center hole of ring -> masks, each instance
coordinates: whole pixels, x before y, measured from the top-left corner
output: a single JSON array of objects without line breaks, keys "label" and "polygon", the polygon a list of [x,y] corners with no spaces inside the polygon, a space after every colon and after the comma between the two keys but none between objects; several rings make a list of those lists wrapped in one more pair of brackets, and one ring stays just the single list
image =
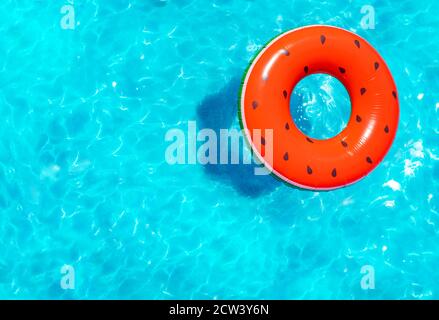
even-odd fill
[{"label": "center hole of ring", "polygon": [[312,138],[321,140],[332,138],[342,131],[346,126],[349,120],[351,111],[351,104],[349,95],[344,85],[337,79],[329,75],[320,73],[307,76],[300,81],[295,87],[291,96],[290,105],[290,112],[294,122],[301,132]]}]

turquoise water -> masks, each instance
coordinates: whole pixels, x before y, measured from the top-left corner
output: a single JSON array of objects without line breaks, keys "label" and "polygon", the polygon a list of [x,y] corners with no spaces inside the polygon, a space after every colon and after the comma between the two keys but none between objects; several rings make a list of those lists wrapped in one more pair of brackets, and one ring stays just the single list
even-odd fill
[{"label": "turquoise water", "polygon": [[302,79],[295,87],[291,96],[290,107],[290,112],[296,126],[306,135],[312,138],[319,139],[327,139],[335,136],[342,131],[346,127],[351,115],[351,107],[349,95],[346,89],[339,80],[329,75],[323,74],[313,74]]},{"label": "turquoise water", "polygon": [[[368,1],[375,9],[375,29],[363,30],[360,2],[330,1],[148,0],[74,1],[75,28],[67,31],[60,26],[62,1],[6,0],[0,2],[0,192],[0,298],[53,298],[57,299],[104,298],[198,298],[209,299],[262,298],[299,299],[322,298],[372,299],[439,298],[439,162],[438,131],[439,89],[439,4],[435,1]],[[254,177],[250,165],[169,165],[165,160],[165,132],[176,127],[187,131],[188,121],[196,121],[199,127],[221,128],[237,127],[236,102],[241,76],[255,52],[280,32],[311,24],[328,24],[354,31],[374,45],[388,63],[398,87],[401,112],[399,129],[394,144],[385,159],[368,177],[349,187],[329,192],[309,192],[288,187],[269,176]],[[62,265],[71,265],[75,271],[74,289],[64,290],[60,285]],[[367,264],[375,269],[375,289],[363,290],[361,268]],[[324,102],[319,82],[306,93]],[[303,107],[304,129],[318,125]],[[329,83],[329,93],[336,96],[342,89]],[[307,103],[306,97],[297,101],[298,107]]]}]

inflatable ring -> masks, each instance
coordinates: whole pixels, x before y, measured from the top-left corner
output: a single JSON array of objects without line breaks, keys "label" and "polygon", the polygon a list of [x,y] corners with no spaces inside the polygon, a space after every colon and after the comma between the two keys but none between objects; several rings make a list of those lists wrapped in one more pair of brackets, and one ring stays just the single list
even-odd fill
[{"label": "inflatable ring", "polygon": [[[317,190],[329,190],[352,184],[365,176],[373,170],[383,158],[391,146],[397,130],[399,115],[399,106],[396,85],[385,62],[370,44],[356,34],[339,28],[328,26],[310,26],[293,30],[282,34],[267,44],[252,62],[246,74],[241,93],[240,106],[240,119],[247,139],[256,155],[263,164],[277,176],[288,183],[303,188]],[[325,140],[313,139],[303,134],[295,125],[290,112],[290,96],[297,83],[305,77],[314,73],[326,73],[338,79],[346,88],[349,94],[351,103],[351,115],[346,128],[336,136]],[[266,156],[267,142],[267,129],[271,130],[272,144],[272,156]]]}]

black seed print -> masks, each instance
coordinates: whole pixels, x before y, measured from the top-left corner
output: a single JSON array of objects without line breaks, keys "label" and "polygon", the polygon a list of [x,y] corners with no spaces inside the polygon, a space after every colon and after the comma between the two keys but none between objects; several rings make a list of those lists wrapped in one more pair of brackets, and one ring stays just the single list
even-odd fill
[{"label": "black seed print", "polygon": [[362,120],[362,118],[358,115],[356,115],[356,120],[357,122],[361,122]]},{"label": "black seed print", "polygon": [[389,128],[387,124],[384,129],[385,133],[389,133]]},{"label": "black seed print", "polygon": [[314,143],[314,141],[308,137],[306,137],[306,140],[311,143]]},{"label": "black seed print", "polygon": [[288,130],[290,129],[289,123],[286,123],[285,125],[285,129]]},{"label": "black seed print", "polygon": [[339,67],[339,70],[343,75],[346,71],[346,69],[342,67]]},{"label": "black seed print", "polygon": [[360,44],[359,40],[355,40],[354,42],[357,47],[360,48]]},{"label": "black seed print", "polygon": [[324,44],[326,40],[326,37],[323,35],[321,35],[320,40],[322,44]]},{"label": "black seed print", "polygon": [[343,147],[348,147],[348,144],[344,141],[342,139],[341,143]]},{"label": "black seed print", "polygon": [[286,152],[283,157],[284,160],[287,161],[288,161],[289,157],[288,154],[288,152]]},{"label": "black seed print", "polygon": [[332,177],[336,177],[337,176],[337,172],[335,168],[334,168],[331,173]]},{"label": "black seed print", "polygon": [[366,156],[366,161],[371,164],[372,164],[372,159],[368,156],[367,158]]},{"label": "black seed print", "polygon": [[313,172],[311,167],[309,166],[307,166],[307,172],[308,174],[312,174]]},{"label": "black seed print", "polygon": [[397,98],[397,95],[395,91],[392,91],[392,94],[395,99]]},{"label": "black seed print", "polygon": [[362,95],[366,92],[366,88],[361,88],[360,91],[361,95]]},{"label": "black seed print", "polygon": [[286,90],[283,90],[283,94],[284,98],[287,98],[288,94]]},{"label": "black seed print", "polygon": [[253,101],[252,104],[253,109],[256,109],[258,106],[258,102],[257,101]]},{"label": "black seed print", "polygon": [[290,52],[289,51],[285,49],[284,54],[286,55],[284,56],[289,56],[290,54]]},{"label": "black seed print", "polygon": [[308,66],[305,66],[304,68],[304,72],[307,73],[308,73],[309,69]]},{"label": "black seed print", "polygon": [[375,62],[374,64],[374,68],[376,71],[379,67],[380,66],[378,62]]},{"label": "black seed print", "polygon": [[261,137],[261,144],[264,145],[266,144],[265,138],[263,137]]}]

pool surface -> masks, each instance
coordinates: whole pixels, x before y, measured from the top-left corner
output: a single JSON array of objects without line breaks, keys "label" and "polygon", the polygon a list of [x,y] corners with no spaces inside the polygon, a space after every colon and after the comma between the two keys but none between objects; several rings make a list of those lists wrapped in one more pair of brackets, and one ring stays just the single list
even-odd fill
[{"label": "pool surface", "polygon": [[[354,1],[186,0],[81,0],[69,1],[2,0],[0,6],[0,299],[91,299],[128,298],[169,299],[439,299],[439,2],[431,0],[370,1],[366,4],[375,11],[374,29],[365,29],[363,4]],[[254,165],[169,164],[164,157],[170,142],[164,138],[169,130],[179,129],[186,133],[189,122],[195,121],[198,128],[225,129],[238,127],[237,104],[241,78],[250,61],[263,45],[282,31],[313,24],[327,24],[351,30],[370,42],[387,62],[397,85],[400,103],[400,124],[393,146],[383,161],[370,175],[352,186],[328,192],[307,191],[289,187],[270,176],[254,176]],[[349,117],[349,101],[343,86],[326,77],[317,78],[298,89],[290,105],[298,127],[314,136],[329,137],[340,131]],[[64,265],[74,270],[74,288],[62,287]],[[374,271],[374,288],[364,288],[364,267]],[[73,7],[75,20],[65,20]]]}]

